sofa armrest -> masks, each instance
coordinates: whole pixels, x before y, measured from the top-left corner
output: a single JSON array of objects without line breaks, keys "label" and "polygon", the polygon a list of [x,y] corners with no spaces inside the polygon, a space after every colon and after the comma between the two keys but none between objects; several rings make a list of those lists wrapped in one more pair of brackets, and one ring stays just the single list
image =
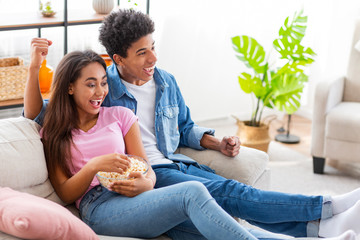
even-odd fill
[{"label": "sofa armrest", "polygon": [[313,156],[320,157],[324,158],[325,126],[326,116],[329,111],[339,103],[342,101],[343,97],[344,85],[345,81],[345,77],[341,77],[332,81],[323,81],[319,83],[316,87],[314,99],[314,105],[312,125],[312,132],[311,155]]},{"label": "sofa armrest", "polygon": [[183,154],[195,160],[200,164],[206,165],[215,170],[217,174],[229,179],[233,179],[248,185],[254,185],[255,183],[267,168],[269,157],[265,152],[251,148],[250,148],[241,145],[240,152],[237,156],[233,157],[228,157],[217,151],[207,149],[202,151],[196,150],[189,148],[179,148],[179,153]]}]

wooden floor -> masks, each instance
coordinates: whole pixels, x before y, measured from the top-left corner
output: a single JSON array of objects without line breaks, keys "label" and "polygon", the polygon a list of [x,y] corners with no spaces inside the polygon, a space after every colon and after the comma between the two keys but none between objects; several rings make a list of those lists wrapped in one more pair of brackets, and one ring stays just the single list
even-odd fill
[{"label": "wooden floor", "polygon": [[[290,127],[290,134],[300,137],[300,142],[296,144],[287,144],[279,142],[278,143],[299,152],[304,155],[310,157],[311,131],[311,120],[307,118],[297,115],[292,115]],[[218,120],[211,120],[198,122],[199,126],[212,128],[216,129],[215,136],[220,139],[225,136],[231,136],[236,135],[237,130],[238,126],[234,117]],[[276,119],[270,122],[269,127],[269,133],[272,140],[275,141],[275,135],[280,134],[277,130],[281,127],[287,128],[287,115],[285,115],[283,119],[279,119],[273,115]],[[285,134],[286,132],[282,133]]]},{"label": "wooden floor", "polygon": [[[285,146],[295,150],[305,155],[310,157],[311,134],[311,120],[301,116],[297,115],[292,115],[290,125],[290,134],[300,137],[300,142],[295,144],[287,144],[279,142]],[[275,139],[275,136],[279,134],[286,134],[286,132],[278,132],[278,129],[282,127],[286,130],[287,126],[288,116],[285,114],[284,119],[280,120],[273,120],[270,124],[270,135],[272,139]]]}]

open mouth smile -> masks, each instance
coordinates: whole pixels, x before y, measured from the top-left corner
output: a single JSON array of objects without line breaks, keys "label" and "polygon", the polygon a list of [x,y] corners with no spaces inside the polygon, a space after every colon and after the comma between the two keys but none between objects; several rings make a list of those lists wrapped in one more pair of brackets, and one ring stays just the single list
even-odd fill
[{"label": "open mouth smile", "polygon": [[152,75],[154,72],[154,70],[155,66],[153,66],[149,68],[143,68],[146,74],[148,75]]},{"label": "open mouth smile", "polygon": [[100,107],[102,100],[90,100],[91,105],[95,106],[96,107]]}]

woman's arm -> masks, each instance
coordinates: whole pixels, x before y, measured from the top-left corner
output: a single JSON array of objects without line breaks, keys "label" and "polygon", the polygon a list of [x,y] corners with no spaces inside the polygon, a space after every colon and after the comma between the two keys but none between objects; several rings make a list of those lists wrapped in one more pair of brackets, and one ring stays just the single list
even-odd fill
[{"label": "woman's arm", "polygon": [[[95,157],[88,162],[81,170],[71,177],[67,177],[63,171],[58,168],[55,173],[49,175],[51,182],[60,198],[66,203],[71,203],[77,200],[85,193],[92,181],[95,175],[98,171],[115,172],[123,173],[130,166],[130,162],[124,155],[115,153]],[[119,181],[113,184],[110,189],[126,196],[131,197],[135,196],[143,192],[153,189],[156,182],[156,177],[154,172],[150,166],[146,176],[140,173],[133,173],[129,176],[136,178],[133,180],[129,180]],[[141,139],[139,126],[137,122],[135,122],[128,131],[124,138],[127,153],[141,157],[147,160],[147,158]]]},{"label": "woman's arm", "polygon": [[48,53],[48,48],[53,43],[49,40],[42,38],[34,38],[31,42],[31,57],[28,71],[28,75],[25,87],[24,96],[24,115],[26,118],[33,119],[40,113],[42,107],[43,101],[40,89],[39,82],[39,72],[41,64],[46,57]]},{"label": "woman's arm", "polygon": [[92,159],[78,172],[70,178],[58,167],[54,174],[50,174],[49,177],[54,188],[59,197],[66,203],[71,203],[75,201],[81,197],[85,193],[92,181],[96,173],[99,171],[117,172],[122,173],[127,170],[128,167],[130,167],[130,161],[124,155],[116,153],[113,153],[105,155],[99,156]]},{"label": "woman's arm", "polygon": [[[145,177],[142,173],[132,173],[128,176],[136,178],[132,180],[127,180],[115,182],[110,188],[112,190],[118,192],[118,193],[129,197],[133,197],[143,192],[153,189],[156,182],[156,176],[149,162],[149,169]],[[124,137],[125,144],[127,153],[141,157],[148,160],[143,145],[141,138],[140,130],[139,126],[137,122],[135,122]]]}]

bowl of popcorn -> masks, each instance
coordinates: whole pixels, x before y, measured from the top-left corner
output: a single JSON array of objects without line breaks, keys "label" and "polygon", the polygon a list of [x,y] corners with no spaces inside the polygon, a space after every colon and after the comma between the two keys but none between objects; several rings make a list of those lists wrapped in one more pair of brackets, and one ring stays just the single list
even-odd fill
[{"label": "bowl of popcorn", "polygon": [[126,156],[130,161],[130,166],[127,170],[127,171],[121,174],[117,172],[107,172],[99,171],[96,175],[97,178],[102,186],[109,188],[110,184],[117,181],[122,180],[128,180],[133,178],[129,177],[130,173],[135,172],[141,172],[142,174],[146,174],[148,170],[149,166],[148,162],[144,159],[138,156],[132,155],[126,155]]}]

